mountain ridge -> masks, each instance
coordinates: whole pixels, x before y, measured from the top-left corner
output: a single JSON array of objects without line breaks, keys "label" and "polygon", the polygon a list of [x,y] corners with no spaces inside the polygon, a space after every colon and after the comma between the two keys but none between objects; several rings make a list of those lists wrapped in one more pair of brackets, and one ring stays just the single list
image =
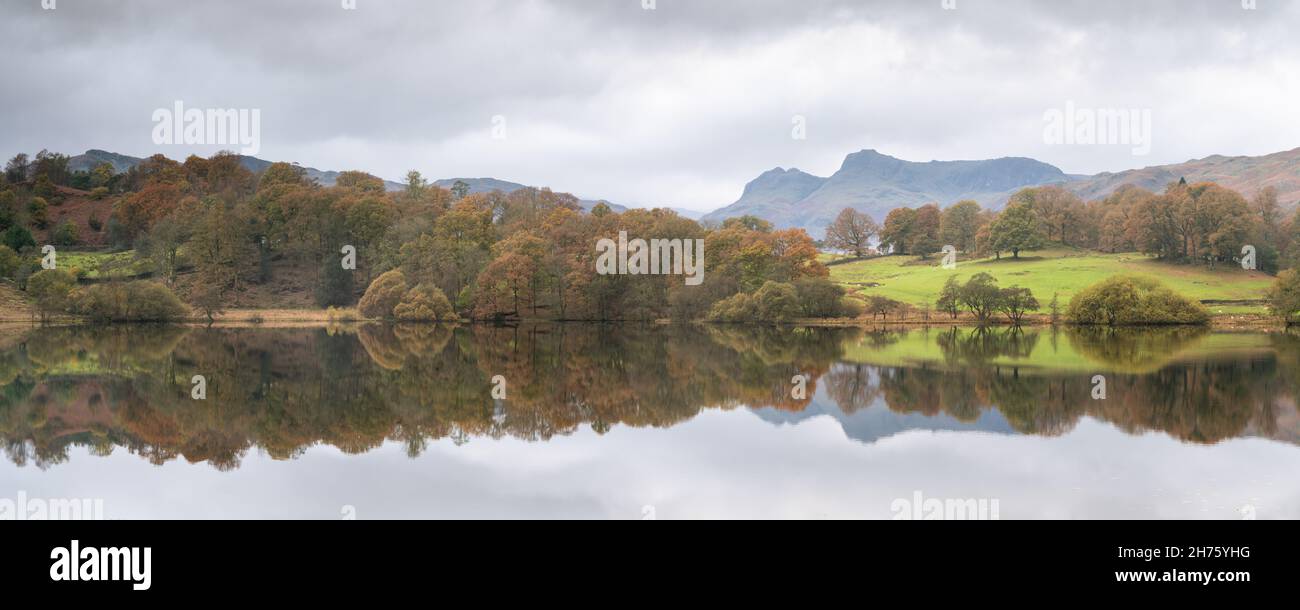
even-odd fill
[{"label": "mountain ridge", "polygon": [[[986,208],[999,209],[1017,189],[1058,184],[1087,200],[1103,198],[1122,186],[1132,185],[1159,192],[1169,183],[1185,177],[1189,182],[1212,181],[1241,192],[1248,197],[1267,185],[1276,187],[1283,205],[1294,205],[1300,198],[1300,148],[1258,156],[1213,155],[1180,163],[1088,175],[1067,174],[1055,166],[1026,157],[1004,157],[995,159],[917,162],[902,160],[869,148],[847,155],[837,172],[824,179],[798,170],[777,168],[766,171],[745,185],[741,197],[731,204],[704,215],[703,220],[717,223],[729,217],[751,214],[773,223],[778,228],[802,228],[819,237],[838,213],[847,206],[869,214],[880,223],[892,208],[904,206],[913,207],[931,202],[946,206],[963,199],[974,199]],[[804,193],[791,187],[786,176],[791,170],[817,181],[816,187]]]}]

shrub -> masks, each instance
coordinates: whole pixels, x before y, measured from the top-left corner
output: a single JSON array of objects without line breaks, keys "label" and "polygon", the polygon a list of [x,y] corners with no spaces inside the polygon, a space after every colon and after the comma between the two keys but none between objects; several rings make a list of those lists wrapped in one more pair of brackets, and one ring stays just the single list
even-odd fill
[{"label": "shrub", "polygon": [[0,242],[14,251],[20,253],[26,248],[35,246],[35,242],[31,233],[24,227],[17,225],[13,225],[6,230],[0,238]]},{"label": "shrub", "polygon": [[342,268],[339,260],[327,257],[321,269],[321,279],[315,291],[315,298],[318,305],[322,307],[331,306],[346,306],[352,304],[353,294],[353,272]]},{"label": "shrub", "polygon": [[21,263],[19,256],[8,246],[0,245],[0,278],[7,279],[13,279]]},{"label": "shrub", "polygon": [[93,230],[91,231],[99,232],[103,229],[103,224],[99,217],[95,215],[91,215],[88,220],[88,226]]},{"label": "shrub", "polygon": [[6,230],[16,222],[18,206],[16,196],[13,191],[8,190],[0,191],[0,231]]},{"label": "shrub", "polygon": [[1268,293],[1269,308],[1271,312],[1289,326],[1296,323],[1296,314],[1300,309],[1300,273],[1295,270],[1287,270],[1280,273]]},{"label": "shrub", "polygon": [[896,311],[905,312],[905,305],[898,301],[879,295],[872,295],[867,298],[865,308],[865,312],[870,313],[873,319],[877,316],[885,318],[891,313]]},{"label": "shrub", "polygon": [[393,310],[392,315],[399,321],[446,321],[454,319],[455,315],[453,307],[443,292],[439,288],[423,285],[418,285],[407,292]]},{"label": "shrub", "polygon": [[42,229],[46,228],[48,223],[48,215],[47,217],[48,203],[43,197],[33,197],[30,202],[28,208],[30,221],[35,226]]},{"label": "shrub", "polygon": [[845,289],[826,278],[817,277],[815,278],[802,278],[796,281],[794,285],[798,298],[800,312],[803,317],[814,318],[822,318],[843,317],[850,314],[846,311],[843,305]]},{"label": "shrub", "polygon": [[1082,291],[1071,300],[1067,314],[1075,324],[1120,326],[1131,325],[1188,324],[1203,324],[1209,321],[1209,314],[1200,304],[1176,293],[1153,279],[1141,276],[1114,276]]},{"label": "shrub", "polygon": [[101,200],[108,196],[110,192],[108,188],[103,186],[93,188],[90,193],[90,197],[95,200]]},{"label": "shrub", "polygon": [[65,221],[56,228],[51,237],[54,244],[59,245],[75,245],[79,240],[79,233],[78,228],[72,221]]},{"label": "shrub", "polygon": [[26,288],[28,293],[33,299],[43,321],[54,315],[68,310],[71,294],[76,286],[76,278],[66,270],[54,269],[38,271],[28,279]]},{"label": "shrub", "polygon": [[161,283],[143,280],[124,283],[99,284],[83,288],[75,294],[71,307],[72,313],[86,317],[95,322],[165,322],[179,320],[188,314],[188,309],[173,292]]},{"label": "shrub", "polygon": [[786,322],[798,317],[801,312],[798,295],[793,285],[768,280],[754,293],[740,293],[719,301],[710,309],[709,318],[716,321],[727,322],[760,322],[775,323]]},{"label": "shrub", "polygon": [[361,299],[358,308],[361,314],[367,318],[391,318],[394,314],[394,310],[403,299],[409,291],[405,275],[399,270],[392,270],[381,275],[372,282]]}]

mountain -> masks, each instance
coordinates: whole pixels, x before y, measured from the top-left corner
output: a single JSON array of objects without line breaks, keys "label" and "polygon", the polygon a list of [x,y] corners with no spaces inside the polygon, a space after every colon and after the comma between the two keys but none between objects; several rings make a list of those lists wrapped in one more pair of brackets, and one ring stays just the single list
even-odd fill
[{"label": "mountain", "polygon": [[[433,184],[442,188],[450,189],[458,180],[468,185],[470,194],[491,192],[497,190],[507,193],[527,187],[522,184],[491,178],[451,178],[435,180]],[[627,211],[626,207],[603,200],[592,200],[579,198],[579,203],[585,211],[590,211],[596,204],[603,202],[610,207],[612,211],[619,213]]]},{"label": "mountain", "polygon": [[[142,161],[142,158],[119,154],[96,149],[92,149],[83,154],[70,157],[69,162],[69,170],[74,171],[89,171],[101,164],[107,162],[113,165],[115,173],[125,172]],[[307,178],[312,179],[325,186],[333,186],[340,172],[336,171],[324,171],[309,167],[303,168]],[[240,155],[241,165],[255,173],[259,173],[270,166],[273,162],[253,157]],[[402,184],[385,180],[385,185],[388,191],[400,190],[406,187]]]},{"label": "mountain", "polygon": [[1007,158],[973,161],[932,161],[923,163],[906,161],[871,150],[864,150],[847,156],[839,170],[825,179],[795,169],[785,170],[778,168],[766,172],[746,185],[741,197],[734,203],[705,216],[703,220],[719,222],[727,217],[754,214],[772,222],[780,228],[803,227],[814,235],[821,235],[826,227],[844,207],[854,207],[881,222],[892,208],[936,202],[945,205],[964,199],[973,199],[986,206],[998,207],[1017,189],[1027,186],[1067,182],[1071,178],[1055,167],[1029,158]]},{"label": "mountain", "polygon": [[[89,171],[105,162],[110,163],[114,168],[115,173],[125,172],[142,161],[142,158],[129,156],[96,149],[92,149],[83,154],[70,157],[68,166],[71,171]],[[492,178],[451,178],[435,180],[433,184],[443,188],[450,188],[457,181],[463,181],[469,185],[469,193],[483,193],[498,190],[508,193],[527,187],[521,184]],[[340,171],[324,171],[313,168],[303,168],[307,178],[315,180],[323,186],[334,186]],[[241,165],[255,173],[260,173],[273,163],[259,158],[240,155]],[[602,200],[580,199],[579,204],[588,211],[598,203],[604,201],[615,212],[624,212],[628,208]],[[385,180],[385,186],[388,191],[397,191],[406,188],[404,184]]]},{"label": "mountain", "polygon": [[1170,183],[1185,177],[1188,182],[1212,181],[1236,190],[1248,197],[1267,185],[1276,187],[1282,204],[1293,205],[1300,200],[1300,148],[1257,157],[1217,155],[1181,163],[1093,175],[1068,175],[1052,165],[1026,158],[1005,158],[977,161],[932,161],[925,163],[905,161],[869,149],[850,154],[839,170],[825,179],[794,169],[775,169],[765,172],[746,185],[738,201],[704,216],[705,221],[720,222],[729,217],[752,214],[772,222],[779,228],[801,227],[817,238],[844,207],[851,207],[867,213],[881,223],[892,208],[936,202],[944,206],[963,199],[972,199],[989,208],[999,209],[1018,188],[1058,183],[1087,200],[1102,198],[1129,183],[1159,193]]},{"label": "mountain", "polygon": [[1086,200],[1103,198],[1121,186],[1131,184],[1156,192],[1162,191],[1169,183],[1185,178],[1189,183],[1211,181],[1238,191],[1247,197],[1266,186],[1274,186],[1278,191],[1279,202],[1290,205],[1300,200],[1300,148],[1256,157],[1215,155],[1178,164],[1156,166],[1113,173],[1107,172],[1073,181],[1067,187]]}]

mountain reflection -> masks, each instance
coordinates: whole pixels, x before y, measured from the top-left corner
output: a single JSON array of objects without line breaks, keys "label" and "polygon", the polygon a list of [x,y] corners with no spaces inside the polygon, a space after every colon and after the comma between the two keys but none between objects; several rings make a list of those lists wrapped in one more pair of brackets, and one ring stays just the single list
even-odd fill
[{"label": "mountain reflection", "polygon": [[[512,327],[400,325],[320,329],[214,328],[128,326],[0,329],[0,439],[11,462],[45,467],[66,460],[72,447],[82,446],[101,456],[119,446],[159,464],[178,458],[231,470],[250,449],[289,460],[319,442],[356,454],[395,440],[418,456],[430,441],[505,437],[541,441],[587,426],[601,434],[615,426],[666,428],[688,420],[704,409],[767,408],[796,417],[814,401],[830,401],[844,418],[872,408],[902,416],[946,417],[970,424],[995,411],[1015,432],[1059,436],[1087,415],[1131,433],[1158,431],[1187,442],[1210,443],[1241,436],[1259,436],[1300,444],[1300,418],[1295,414],[1300,342],[1293,334],[1219,334],[1183,329],[1112,331],[806,328],[569,324]],[[191,377],[207,378],[207,400],[191,400]],[[806,397],[793,398],[791,379],[807,375]],[[492,399],[493,376],[504,377],[507,399]],[[1105,377],[1106,399],[1094,398],[1097,373]]]}]

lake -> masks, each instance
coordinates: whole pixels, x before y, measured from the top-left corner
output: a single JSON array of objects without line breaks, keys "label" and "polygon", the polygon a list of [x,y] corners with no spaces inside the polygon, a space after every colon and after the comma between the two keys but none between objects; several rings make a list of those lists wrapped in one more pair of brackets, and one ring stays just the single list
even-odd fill
[{"label": "lake", "polygon": [[529,326],[369,326],[302,328],[144,326],[0,327],[0,507],[72,499],[97,501],[105,518],[759,518],[1095,518],[1300,519],[1300,336],[1181,328],[1117,331],[1063,329],[847,328],[558,324]]}]

